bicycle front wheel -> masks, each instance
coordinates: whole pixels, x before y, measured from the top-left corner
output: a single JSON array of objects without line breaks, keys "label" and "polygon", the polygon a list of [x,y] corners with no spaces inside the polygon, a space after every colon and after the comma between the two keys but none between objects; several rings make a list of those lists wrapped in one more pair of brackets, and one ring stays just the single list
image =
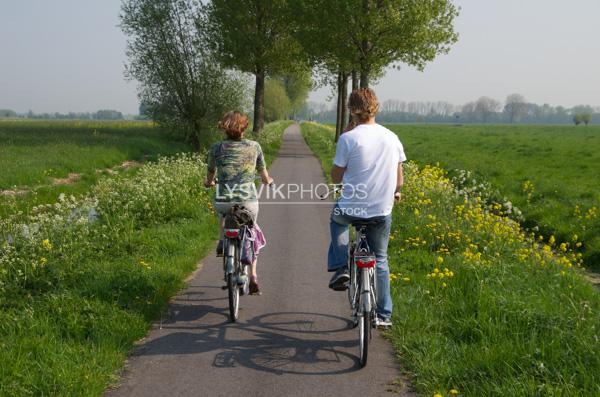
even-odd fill
[{"label": "bicycle front wheel", "polygon": [[238,318],[239,314],[239,304],[240,292],[235,275],[231,273],[227,275],[227,282],[229,303],[229,307],[230,321],[232,322],[236,322]]},{"label": "bicycle front wheel", "polygon": [[362,367],[366,366],[368,357],[368,349],[370,337],[371,327],[371,313],[368,311],[363,311],[362,315],[359,318],[359,322],[358,326],[359,330],[359,358],[360,366]]}]

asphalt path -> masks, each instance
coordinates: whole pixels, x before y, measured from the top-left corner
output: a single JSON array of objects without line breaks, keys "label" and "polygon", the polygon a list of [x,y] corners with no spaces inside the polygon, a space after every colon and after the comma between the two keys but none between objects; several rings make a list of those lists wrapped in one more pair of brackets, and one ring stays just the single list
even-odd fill
[{"label": "asphalt path", "polygon": [[[106,392],[107,396],[356,396],[414,395],[403,380],[390,343],[376,331],[370,345],[368,365],[361,369],[358,362],[358,331],[350,326],[349,317],[350,311],[346,293],[332,291],[326,288],[331,274],[326,272],[326,257],[329,240],[329,214],[333,203],[320,201],[314,192],[323,193],[325,180],[320,165],[302,138],[298,125],[292,125],[285,131],[283,145],[269,170],[280,190],[269,191],[271,197],[261,200],[258,222],[266,235],[267,245],[261,253],[258,268],[262,296],[242,296],[239,322],[229,323],[227,293],[220,288],[223,284],[222,259],[214,257],[214,251],[201,261],[200,268],[191,279],[188,286],[172,302],[168,310],[140,344],[128,361],[117,386]],[[295,184],[302,184],[304,191],[295,193]]]}]

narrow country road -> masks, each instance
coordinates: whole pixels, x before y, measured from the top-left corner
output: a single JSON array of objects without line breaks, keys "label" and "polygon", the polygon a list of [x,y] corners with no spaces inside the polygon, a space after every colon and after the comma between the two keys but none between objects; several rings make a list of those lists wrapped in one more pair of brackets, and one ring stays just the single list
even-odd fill
[{"label": "narrow country road", "polygon": [[[322,202],[305,192],[302,198],[298,192],[285,203],[279,198],[261,201],[258,220],[269,242],[260,256],[258,268],[262,296],[241,296],[240,321],[234,324],[228,322],[226,291],[222,290],[222,260],[210,253],[186,289],[177,296],[160,324],[156,324],[128,362],[117,389],[109,390],[106,396],[303,396],[351,396],[414,395],[400,380],[400,370],[395,361],[391,345],[376,332],[371,345],[368,366],[360,370],[358,363],[357,331],[349,326],[349,308],[346,294],[329,290],[327,286],[330,274],[326,272],[330,203]],[[305,187],[325,182],[320,166],[301,136],[298,125],[292,125],[286,130],[282,147],[270,170],[277,184],[301,184]]]}]

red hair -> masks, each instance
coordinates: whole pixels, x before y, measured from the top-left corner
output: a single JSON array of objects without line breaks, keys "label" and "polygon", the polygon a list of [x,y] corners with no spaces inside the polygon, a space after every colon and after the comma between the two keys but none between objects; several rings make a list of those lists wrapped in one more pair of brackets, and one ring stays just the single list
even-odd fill
[{"label": "red hair", "polygon": [[225,114],[220,122],[219,121],[218,127],[224,130],[228,137],[232,139],[240,139],[245,131],[249,124],[248,117],[242,113],[238,111],[230,111]]}]

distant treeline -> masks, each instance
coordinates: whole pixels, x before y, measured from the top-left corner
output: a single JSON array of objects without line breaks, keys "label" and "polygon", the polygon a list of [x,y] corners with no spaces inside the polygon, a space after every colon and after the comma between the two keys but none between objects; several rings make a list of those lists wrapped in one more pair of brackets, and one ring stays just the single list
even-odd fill
[{"label": "distant treeline", "polygon": [[71,119],[84,120],[123,120],[124,116],[121,112],[114,110],[100,110],[96,112],[77,112],[61,113],[57,112],[51,113],[35,113],[32,111],[20,114],[10,109],[0,109],[0,118],[14,118],[37,119],[48,119],[67,120]]},{"label": "distant treeline", "polygon": [[[455,105],[446,101],[430,102],[410,102],[395,100],[387,100],[381,104],[378,121],[384,123],[510,123],[533,124],[557,124],[582,123],[587,124],[594,120],[600,120],[600,108],[596,108],[586,105],[581,105],[570,108],[546,104],[540,105],[528,102],[518,94],[508,95],[503,107],[500,102],[488,97],[482,97],[475,101],[460,105]],[[329,123],[336,123],[336,107],[321,103],[308,102],[299,114],[300,118]]]}]

